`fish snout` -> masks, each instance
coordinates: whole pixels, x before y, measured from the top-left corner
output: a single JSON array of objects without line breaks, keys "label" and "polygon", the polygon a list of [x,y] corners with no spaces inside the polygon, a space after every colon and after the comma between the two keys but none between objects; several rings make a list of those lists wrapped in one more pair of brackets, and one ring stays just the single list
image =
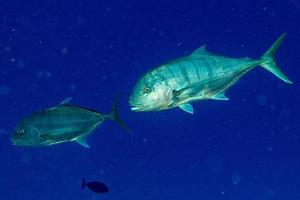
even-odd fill
[{"label": "fish snout", "polygon": [[131,108],[132,111],[137,111],[141,109],[141,104],[138,104],[133,96],[132,95],[129,99],[129,104]]},{"label": "fish snout", "polygon": [[130,106],[132,111],[138,111],[142,109],[143,107],[143,105],[142,104],[138,104],[133,102],[130,102]]}]

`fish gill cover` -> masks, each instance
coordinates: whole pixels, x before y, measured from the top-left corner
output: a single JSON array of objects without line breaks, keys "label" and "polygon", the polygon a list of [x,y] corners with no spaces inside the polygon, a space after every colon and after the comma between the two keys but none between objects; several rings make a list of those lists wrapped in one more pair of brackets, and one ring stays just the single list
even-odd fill
[{"label": "fish gill cover", "polygon": [[[149,1],[128,0],[104,1],[20,1],[0,1],[0,92],[1,112],[0,135],[0,200],[49,200],[58,199],[83,200],[87,199],[134,200],[180,200],[184,199],[267,200],[300,199],[300,153],[299,86],[300,2],[296,0],[278,1],[200,1],[196,0],[182,1],[177,0]],[[247,57],[258,59],[281,34],[288,32],[276,55],[276,63],[295,84],[286,84],[261,68],[253,69],[225,93],[230,101],[198,101],[193,103],[195,112],[192,116],[177,108],[156,112],[132,112],[128,100],[135,85],[141,76],[158,66],[180,57],[189,55],[196,49],[206,44],[207,51],[234,58]],[[111,112],[111,104],[120,91],[119,115],[134,134],[124,134],[124,130],[109,120],[93,131],[88,140],[91,148],[86,150],[74,142],[35,148],[13,146],[11,140],[12,131],[20,121],[33,112],[57,106],[59,102],[68,97],[73,97],[72,103],[106,113]],[[97,194],[81,188],[82,177],[109,185],[109,193]]]}]

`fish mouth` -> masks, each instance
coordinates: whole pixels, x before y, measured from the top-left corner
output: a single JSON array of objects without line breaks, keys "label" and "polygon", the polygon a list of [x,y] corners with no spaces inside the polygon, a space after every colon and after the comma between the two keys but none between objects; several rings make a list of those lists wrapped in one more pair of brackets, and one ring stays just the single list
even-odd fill
[{"label": "fish mouth", "polygon": [[142,107],[138,106],[132,106],[131,109],[133,111],[137,111],[135,112],[142,111]]},{"label": "fish mouth", "polygon": [[131,110],[134,111],[140,111],[145,107],[141,104],[135,103],[133,100],[132,101],[130,97],[129,103],[131,107]]}]

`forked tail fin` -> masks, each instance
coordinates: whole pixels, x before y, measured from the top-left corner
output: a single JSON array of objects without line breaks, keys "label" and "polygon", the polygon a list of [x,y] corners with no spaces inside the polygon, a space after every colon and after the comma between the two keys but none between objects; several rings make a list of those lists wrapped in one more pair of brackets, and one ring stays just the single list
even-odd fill
[{"label": "forked tail fin", "polygon": [[119,114],[117,110],[118,109],[119,101],[119,94],[115,99],[115,100],[113,104],[111,113],[109,114],[110,118],[111,119],[113,120],[120,126],[128,133],[129,133],[131,136],[132,132],[123,121],[119,116]]},{"label": "forked tail fin", "polygon": [[276,76],[283,81],[290,84],[294,83],[281,71],[281,70],[277,65],[275,61],[275,54],[278,48],[284,39],[286,35],[286,33],[285,33],[281,35],[269,49],[265,52],[261,58],[261,62],[259,65],[261,66]]}]

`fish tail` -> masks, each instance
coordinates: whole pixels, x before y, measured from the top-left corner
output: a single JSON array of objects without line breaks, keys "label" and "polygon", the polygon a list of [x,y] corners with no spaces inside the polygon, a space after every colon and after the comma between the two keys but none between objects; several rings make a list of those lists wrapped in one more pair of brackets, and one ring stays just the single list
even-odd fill
[{"label": "fish tail", "polygon": [[119,101],[119,96],[117,96],[112,107],[112,110],[110,114],[109,113],[109,118],[113,120],[127,132],[128,132],[131,136],[132,132],[123,121],[119,116],[118,110],[116,109],[118,109]]},{"label": "fish tail", "polygon": [[275,61],[275,54],[279,46],[280,46],[286,35],[286,33],[285,33],[281,35],[269,49],[265,52],[261,58],[259,65],[273,74],[283,81],[287,83],[291,84],[293,83],[282,71],[278,66]]},{"label": "fish tail", "polygon": [[85,187],[85,178],[82,178],[81,188],[84,189]]}]

